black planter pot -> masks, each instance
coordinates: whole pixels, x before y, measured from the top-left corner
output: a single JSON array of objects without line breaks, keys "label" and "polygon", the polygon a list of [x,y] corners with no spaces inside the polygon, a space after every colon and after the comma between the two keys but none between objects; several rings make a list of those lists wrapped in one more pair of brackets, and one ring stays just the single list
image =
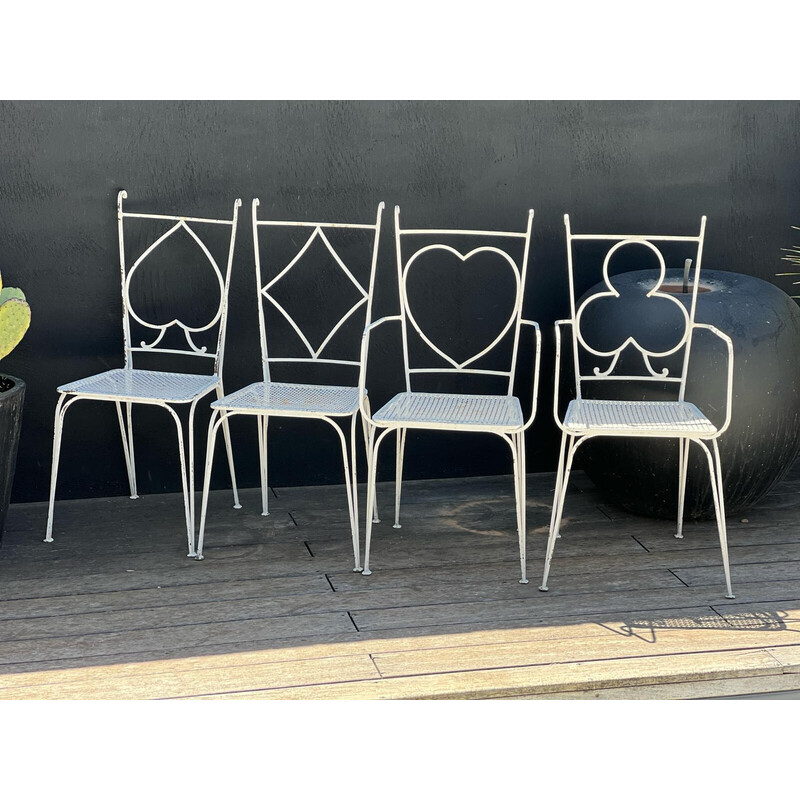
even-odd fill
[{"label": "black planter pot", "polygon": [[12,489],[21,425],[23,404],[26,385],[22,380],[10,376],[0,375],[0,542],[1,542]]},{"label": "black planter pot", "polygon": [[[735,514],[753,505],[785,475],[800,451],[800,310],[794,300],[772,284],[744,274],[707,270],[702,273],[695,320],[714,325],[732,338],[734,347],[734,375],[731,425],[719,440],[727,514]],[[678,472],[678,443],[672,440],[608,438],[585,443],[581,464],[588,475],[612,502],[633,513],[669,519],[677,514]],[[686,398],[697,405],[717,425],[724,420],[726,370],[725,345],[717,338],[700,330],[694,333]],[[713,517],[713,504],[706,461],[698,446],[691,446],[685,508],[687,518]],[[616,276],[613,283],[625,298],[627,288],[632,299],[642,297],[641,288],[650,289],[654,281],[653,271],[638,271]],[[614,387],[620,399],[674,399],[674,393],[664,389],[647,389],[641,384]],[[592,325],[622,328],[641,312],[634,299],[613,319],[592,319]],[[682,276],[680,270],[668,270],[665,284],[680,285]],[[673,295],[689,306],[691,294]],[[658,320],[650,320],[652,328],[659,329]],[[665,337],[671,335],[664,324]]]}]

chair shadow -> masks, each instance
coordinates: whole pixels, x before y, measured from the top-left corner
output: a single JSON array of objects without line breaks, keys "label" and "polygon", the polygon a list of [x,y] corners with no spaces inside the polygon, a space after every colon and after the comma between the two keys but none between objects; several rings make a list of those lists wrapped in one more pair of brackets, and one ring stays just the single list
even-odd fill
[{"label": "chair shadow", "polygon": [[688,616],[632,617],[617,626],[603,623],[597,623],[602,627],[621,636],[638,638],[648,643],[655,643],[657,639],[657,631],[670,629],[697,630],[715,630],[769,631],[790,630],[787,624],[788,612],[778,612],[770,611],[758,612],[748,611],[722,615],[717,613]]}]

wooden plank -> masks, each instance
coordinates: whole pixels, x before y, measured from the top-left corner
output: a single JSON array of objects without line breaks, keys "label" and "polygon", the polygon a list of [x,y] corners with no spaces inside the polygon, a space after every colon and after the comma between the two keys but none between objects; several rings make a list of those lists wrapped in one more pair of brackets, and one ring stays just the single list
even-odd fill
[{"label": "wooden plank", "polygon": [[[25,534],[19,532],[3,544],[2,554],[4,558],[44,559],[64,556],[81,557],[105,554],[158,552],[178,549],[186,553],[186,536],[185,519],[171,521],[163,520],[156,521],[135,520],[130,522],[128,530],[116,527],[110,522],[92,520],[91,528],[84,522],[84,529],[78,533],[72,532],[56,535],[52,543],[44,543],[40,532],[35,530]],[[296,533],[296,526],[287,512],[276,512],[266,519],[252,510],[249,515],[231,513],[230,518],[217,521],[207,527],[207,546],[224,546],[258,544],[263,542],[280,541],[289,533]]]},{"label": "wooden plank", "polygon": [[[433,536],[419,535],[415,532],[395,531],[389,526],[389,532],[380,531],[373,534],[370,559],[371,568],[429,567],[445,564],[462,564],[492,561],[518,561],[518,545],[516,534],[479,531],[466,534],[458,531]],[[638,553],[643,549],[633,538],[622,536],[598,537],[579,540],[575,538],[560,540],[554,560],[561,556],[578,555],[582,556]],[[349,543],[340,538],[333,540],[322,540],[310,535],[306,542],[315,557],[326,563],[326,570],[341,572],[341,561]],[[528,535],[528,556],[531,567],[540,569],[544,559],[546,540],[544,536]]]},{"label": "wooden plank", "polygon": [[[417,630],[413,636],[377,638],[351,630],[332,637],[328,635],[284,638],[261,641],[248,638],[243,644],[228,643],[217,645],[202,643],[183,647],[176,651],[141,651],[129,662],[117,663],[117,657],[93,655],[90,660],[66,659],[57,662],[16,664],[0,676],[0,688],[95,679],[98,674],[107,680],[114,676],[145,675],[155,671],[185,672],[201,668],[214,668],[232,664],[239,666],[267,663],[373,654],[377,652],[425,649],[498,643],[542,641],[616,635],[613,626],[605,623],[565,623],[549,620],[547,625],[539,627],[519,627],[498,622],[485,630],[476,630],[474,626],[455,625]],[[706,608],[691,611],[697,616],[708,615],[711,611]]]},{"label": "wooden plank", "polygon": [[[793,518],[766,522],[760,525],[738,523],[734,520],[728,520],[728,540],[729,548],[745,545],[762,545],[767,542],[778,545],[796,544],[800,547],[800,528],[796,525],[797,514]],[[662,532],[655,532],[654,527],[643,523],[640,533],[636,534],[637,538],[650,552],[658,552],[716,547],[719,551],[719,542],[716,526],[714,522],[698,524],[694,530],[686,527],[684,539],[677,540],[666,527]]]},{"label": "wooden plank", "polygon": [[785,692],[800,689],[800,676],[789,674],[742,678],[735,678],[695,681],[682,681],[673,683],[565,692],[545,693],[512,697],[501,699],[532,700],[676,700],[737,698],[756,695],[760,693]]},{"label": "wooden plank", "polygon": [[285,559],[277,561],[261,558],[249,560],[207,559],[197,566],[197,562],[179,561],[174,564],[166,563],[162,567],[115,569],[112,563],[103,562],[94,566],[110,571],[61,575],[57,570],[49,570],[39,578],[0,579],[0,600],[58,597],[161,587],[220,583],[228,581],[271,578],[279,582],[301,576],[309,576],[309,585],[314,586],[321,574],[305,547],[295,550],[300,557],[296,560]]},{"label": "wooden plank", "polygon": [[311,562],[312,558],[302,540],[226,547],[208,547],[206,560],[201,562],[187,558],[185,546],[176,548],[172,554],[154,553],[121,553],[112,555],[100,553],[94,556],[80,557],[58,556],[46,561],[7,558],[0,560],[0,588],[8,578],[25,579],[36,577],[59,580],[67,576],[89,575],[108,571],[110,567],[121,570],[151,570],[164,568],[189,570],[198,573],[214,561],[225,562],[229,564],[255,563],[262,562],[265,569],[270,569],[270,564],[279,566],[271,568],[272,574],[296,574],[303,571],[296,566]]},{"label": "wooden plank", "polygon": [[664,628],[655,632],[652,640],[640,635],[624,635],[543,642],[484,645],[376,654],[374,660],[382,677],[396,677],[498,668],[596,661],[641,656],[660,656],[696,653],[714,654],[729,651],[769,648],[771,654],[777,646],[800,645],[800,632],[784,630],[758,631],[742,631],[726,627],[723,620],[717,617],[716,628],[701,625],[693,629]]},{"label": "wooden plank", "polygon": [[[482,622],[500,619],[544,619],[550,616],[582,615],[595,613],[602,608],[612,615],[627,613],[634,620],[660,617],[655,612],[713,603],[715,608],[726,607],[736,602],[724,598],[724,587],[683,587],[679,589],[657,589],[592,593],[589,589],[584,594],[558,595],[555,575],[551,589],[543,601],[542,596],[490,602],[443,603],[439,604],[353,611],[352,616],[359,630],[372,631],[459,622]],[[772,600],[795,600],[800,597],[800,581],[785,581],[774,583],[745,583],[739,588],[738,603],[762,601],[768,598]]]},{"label": "wooden plank", "polygon": [[189,605],[173,605],[93,612],[5,620],[0,623],[0,663],[8,645],[17,641],[120,632],[129,632],[181,627],[197,627],[207,623],[243,622],[274,617],[299,619],[308,615],[324,615],[336,611],[322,594],[305,594],[273,598],[258,597],[246,599],[199,602]]},{"label": "wooden plank", "polygon": [[0,642],[0,663],[5,665],[26,664],[37,661],[52,662],[62,659],[83,659],[85,664],[91,658],[111,655],[131,659],[138,653],[196,647],[201,643],[205,647],[221,644],[230,645],[298,636],[349,634],[353,630],[351,620],[345,612],[276,617],[255,617],[240,621],[200,622],[157,628],[144,628],[98,633],[93,635],[75,634],[56,637]]},{"label": "wooden plank", "polygon": [[[434,480],[403,480],[403,505],[428,504],[442,500],[451,502],[484,498],[514,501],[513,477],[509,469],[509,474],[460,478],[442,478]],[[282,507],[298,508],[304,506],[311,508],[333,506],[342,496],[343,490],[340,485],[319,485],[315,486],[281,487],[275,490]],[[532,497],[552,498],[555,480],[555,473],[528,473],[527,478],[527,494]],[[582,471],[575,471],[571,477],[569,490],[571,495],[589,494],[600,498],[600,493]],[[394,507],[394,480],[377,482],[378,503],[385,508]],[[365,484],[359,483],[359,491],[365,493]]]},{"label": "wooden plank", "polygon": [[[501,601],[511,598],[530,598],[532,589],[513,580],[502,582],[463,582],[454,587],[439,585],[369,588],[370,580],[363,577],[364,590],[345,593],[334,593],[323,576],[318,576],[316,591],[303,592],[305,577],[290,582],[290,591],[269,597],[263,587],[270,585],[270,581],[243,581],[218,584],[91,594],[59,600],[50,598],[41,600],[7,601],[0,603],[0,641],[58,636],[68,633],[79,635],[206,622],[327,612],[428,605]],[[681,586],[671,573],[638,571],[629,579],[616,579],[605,583],[605,588],[616,591],[643,587]]]},{"label": "wooden plank", "polygon": [[233,695],[214,695],[215,699],[229,698],[244,699],[473,699],[503,697],[544,692],[588,690],[627,685],[650,685],[660,683],[674,683],[677,676],[687,681],[780,674],[780,668],[768,653],[761,650],[722,653],[630,658],[599,662],[562,664],[517,668],[482,670],[439,675],[429,675],[332,684],[284,689],[270,689]]},{"label": "wooden plank", "polygon": [[212,600],[216,601],[271,598],[304,594],[331,594],[333,589],[323,575],[305,575],[296,577],[274,577],[263,579],[230,580],[221,582],[185,585],[176,587],[158,585],[152,588],[75,594],[67,596],[0,601],[0,622],[8,620],[76,615],[134,609],[159,608],[164,618],[172,618],[169,606],[194,606]]},{"label": "wooden plank", "polygon": [[291,687],[373,679],[379,676],[369,656],[357,656],[324,658],[265,664],[251,664],[245,667],[229,664],[194,670],[190,673],[175,673],[168,671],[122,677],[96,674],[90,679],[0,689],[0,700],[21,699],[155,699],[190,697],[197,694],[247,692],[266,687]]},{"label": "wooden plank", "polygon": [[768,652],[775,658],[777,662],[781,664],[785,673],[790,673],[795,674],[800,673],[800,647],[794,646],[795,647],[774,648],[770,648]]},{"label": "wooden plank", "polygon": [[[793,561],[781,561],[763,564],[759,563],[736,563],[731,568],[732,582],[737,585],[747,582],[779,581],[800,579],[800,560]],[[675,573],[685,584],[692,586],[707,585],[719,582],[721,563],[720,556],[720,566],[716,568],[706,567],[688,567],[676,569]],[[800,545],[794,554],[800,559]]]},{"label": "wooden plank", "polygon": [[[722,566],[719,548],[697,549],[667,553],[650,554],[640,547],[620,555],[595,555],[567,556],[558,555],[559,581],[569,578],[575,580],[581,575],[584,584],[589,583],[585,576],[607,573],[628,573],[638,570],[671,569],[684,580],[683,571],[689,568],[708,567],[709,584],[719,583]],[[434,570],[404,567],[384,566],[375,570],[369,581],[381,586],[457,582],[464,580],[506,580],[517,561],[514,554],[507,553],[502,560],[485,562],[478,564],[441,564]],[[762,565],[765,571],[761,579],[774,577],[769,568],[798,555],[797,545],[767,545],[735,547],[730,549],[730,560],[735,569],[734,574],[748,581],[752,565]],[[362,576],[351,571],[335,571],[327,575],[337,591],[359,589],[364,585]],[[540,577],[544,558],[534,560],[529,555],[528,566],[531,582]]]}]

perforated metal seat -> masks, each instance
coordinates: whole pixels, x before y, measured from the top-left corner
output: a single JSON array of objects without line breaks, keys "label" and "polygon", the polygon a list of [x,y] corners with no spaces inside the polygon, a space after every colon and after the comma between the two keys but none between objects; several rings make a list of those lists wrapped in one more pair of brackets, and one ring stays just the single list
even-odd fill
[{"label": "perforated metal seat", "polygon": [[247,413],[267,413],[274,415],[296,416],[300,413],[304,416],[316,414],[327,416],[350,416],[358,410],[359,396],[358,387],[329,386],[310,384],[295,384],[268,382],[256,382],[212,403],[211,408]]},{"label": "perforated metal seat", "polygon": [[523,424],[523,416],[519,400],[513,396],[474,395],[407,392],[398,394],[373,415],[373,420],[383,426],[396,425],[409,428],[448,429],[468,428],[472,430],[494,430],[498,431],[517,428]]},{"label": "perforated metal seat", "polygon": [[644,436],[704,436],[716,434],[717,429],[694,404],[687,402],[665,402],[593,400],[580,399],[570,402],[563,424],[568,432],[577,434],[592,433],[609,435]]},{"label": "perforated metal seat", "polygon": [[207,376],[133,369],[114,369],[57,387],[59,392],[84,396],[96,399],[112,399],[119,398],[127,400],[179,403],[186,403],[204,395],[217,386],[218,382],[217,376]]}]

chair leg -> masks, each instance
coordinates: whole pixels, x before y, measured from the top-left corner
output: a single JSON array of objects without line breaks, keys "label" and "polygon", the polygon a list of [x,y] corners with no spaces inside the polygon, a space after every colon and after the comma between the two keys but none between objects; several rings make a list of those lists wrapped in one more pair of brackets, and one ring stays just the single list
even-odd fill
[{"label": "chair leg", "polygon": [[136,482],[136,476],[134,452],[133,448],[132,407],[132,403],[126,403],[127,423],[127,431],[123,419],[120,400],[115,402],[120,430],[129,483],[130,495],[130,499],[137,499],[138,497]]},{"label": "chair leg", "polygon": [[56,406],[54,422],[54,431],[49,502],[45,542],[53,542],[52,532],[54,509],[54,503],[62,437],[64,415],[66,410],[65,403],[68,396],[65,394],[61,394]]},{"label": "chair leg", "polygon": [[712,455],[704,441],[697,440],[706,453],[708,463],[715,509],[727,591],[726,598],[735,599],[731,584],[727,537],[720,457],[716,440],[712,440],[714,455],[712,461]]},{"label": "chair leg", "polygon": [[[548,591],[547,583],[555,542],[560,526],[564,503],[573,459],[577,444],[575,437],[564,434],[562,438],[562,444],[553,509],[551,515],[551,524],[549,533],[543,579],[539,590],[544,592]],[[564,460],[565,444],[568,452],[565,465]]]},{"label": "chair leg", "polygon": [[[239,509],[241,508],[238,492],[232,448],[230,430],[226,412],[222,410],[221,415],[223,419],[223,430],[226,447],[229,469],[231,480],[234,499],[234,508]],[[216,390],[217,398],[222,399],[224,395],[224,391],[221,380],[217,385]]]},{"label": "chair leg", "polygon": [[357,470],[356,426],[358,413],[352,414],[350,430],[350,447],[351,483],[353,518],[353,536],[355,552],[355,564],[354,571],[361,572],[360,557],[360,536],[358,510],[358,493]]},{"label": "chair leg", "polygon": [[260,478],[262,505],[262,509],[261,516],[269,516],[268,499],[268,473],[267,450],[267,438],[268,416],[259,414],[258,419],[259,464],[260,468]]},{"label": "chair leg", "polygon": [[[558,504],[558,498],[560,497],[561,483],[563,475],[563,470],[565,455],[565,450],[568,437],[566,433],[562,433],[562,435],[558,465],[556,473],[556,481],[554,490],[553,501],[551,512],[550,529],[554,527],[555,518]],[[560,534],[557,530],[555,538],[560,538]]]},{"label": "chair leg", "polygon": [[181,473],[185,510],[188,544],[189,548],[188,557],[196,557],[194,539],[194,530],[192,522],[192,500],[189,493],[189,483],[187,477],[187,468],[183,434],[181,421],[176,412],[169,406],[165,404],[163,406],[172,416],[176,425]]},{"label": "chair leg", "polygon": [[[368,422],[362,417],[361,422],[365,445],[365,448],[367,460],[367,469],[369,473],[369,461],[371,450],[371,442]],[[380,523],[378,512],[376,497],[373,502],[373,523]],[[370,407],[368,398],[365,398],[365,402],[368,412]]]},{"label": "chair leg", "polygon": [[397,529],[402,527],[399,521],[400,504],[403,468],[403,463],[407,428],[399,428],[397,432],[396,453],[395,495],[395,521],[393,527]]},{"label": "chair leg", "polygon": [[[347,443],[343,429],[338,423],[337,418],[321,417],[334,428],[339,436],[341,445],[348,505],[348,510],[354,554],[354,571],[361,572],[360,557],[359,529],[356,517],[357,512],[356,501],[357,496],[353,490],[352,476],[349,461]],[[352,433],[356,432],[354,423],[351,427]]]},{"label": "chair leg", "polygon": [[369,442],[370,446],[368,460],[367,499],[367,507],[364,566],[361,574],[367,576],[371,574],[369,567],[369,561],[372,529],[375,506],[377,464],[380,444],[384,437],[391,431],[389,427],[376,436],[377,429],[373,427],[369,434]]},{"label": "chair leg", "polygon": [[206,451],[206,455],[200,522],[197,548],[196,555],[197,560],[203,560],[204,533],[206,520],[207,508],[214,451],[218,429],[222,421],[218,409],[214,409],[210,419]]},{"label": "chair leg", "polygon": [[194,533],[196,528],[195,507],[195,451],[194,418],[198,400],[191,402],[188,423],[188,485],[190,509],[190,515],[192,535],[192,539],[194,542]]},{"label": "chair leg", "polygon": [[679,441],[679,489],[678,506],[677,529],[675,537],[679,539],[683,538],[683,522],[685,499],[689,446],[690,442],[681,438]]},{"label": "chair leg", "polygon": [[527,584],[528,580],[526,576],[526,466],[525,457],[524,433],[513,435],[513,445],[515,484],[515,495],[517,510],[518,533],[520,560],[521,575],[520,584]]}]

